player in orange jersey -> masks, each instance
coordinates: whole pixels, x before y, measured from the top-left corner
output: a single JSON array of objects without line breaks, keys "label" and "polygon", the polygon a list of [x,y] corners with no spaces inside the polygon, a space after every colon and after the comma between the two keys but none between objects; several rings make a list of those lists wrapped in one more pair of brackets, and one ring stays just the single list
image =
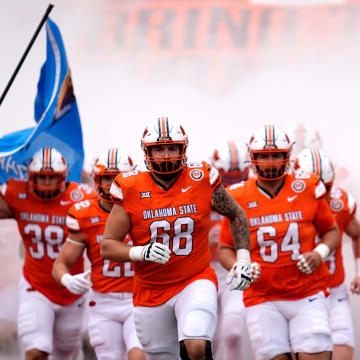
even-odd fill
[{"label": "player in orange jersey", "polygon": [[[212,359],[211,342],[216,328],[217,312],[216,275],[210,264],[211,257],[208,240],[211,210],[217,211],[231,220],[238,257],[237,266],[234,275],[234,288],[243,289],[250,285],[250,274],[249,270],[250,258],[248,248],[249,237],[247,220],[243,211],[228,194],[222,184],[217,170],[205,162],[186,164],[187,135],[180,125],[165,117],[158,119],[145,129],[141,140],[148,172],[135,171],[118,175],[112,186],[110,191],[115,203],[107,222],[101,249],[103,257],[115,261],[134,261],[134,317],[137,334],[149,360],[194,359]],[[127,246],[123,241],[129,232],[135,246]]]},{"label": "player in orange jersey", "polygon": [[[133,308],[132,300],[133,278],[133,271],[129,262],[118,264],[103,259],[100,255],[100,245],[103,235],[106,221],[113,205],[110,199],[109,188],[118,173],[130,171],[135,169],[131,158],[124,152],[116,148],[110,148],[99,156],[95,164],[93,172],[95,187],[101,198],[90,201],[86,200],[78,203],[70,208],[67,219],[67,224],[69,235],[53,268],[53,276],[60,283],[67,287],[70,292],[83,293],[92,288],[89,299],[89,332],[90,342],[94,349],[98,359],[115,360],[121,359],[140,360],[146,359],[137,338],[132,314]],[[85,248],[91,264],[91,284],[77,279],[70,274],[70,269],[83,255]]]},{"label": "player in orange jersey", "polygon": [[[297,157],[295,166],[298,170],[317,174],[323,181],[327,189],[327,200],[334,215],[340,231],[341,239],[344,232],[353,239],[355,258],[355,265],[357,265],[357,271],[356,276],[351,285],[351,289],[353,293],[360,294],[360,254],[359,250],[360,246],[360,222],[355,218],[356,207],[356,203],[352,195],[341,188],[331,188],[335,177],[334,167],[330,159],[323,150],[314,148],[303,150]],[[332,339],[334,347],[334,360],[350,360],[353,358],[354,346],[354,334],[347,288],[344,282],[345,278],[345,274],[342,253],[342,240],[339,246],[326,257],[325,262],[331,274],[328,284],[330,294],[329,298],[330,308],[330,326],[332,334]]]},{"label": "player in orange jersey", "polygon": [[[252,260],[261,265],[262,276],[244,292],[244,303],[246,307],[246,318],[251,344],[257,360],[279,359],[291,359],[291,352],[295,353],[299,359],[330,359],[332,347],[326,301],[324,293],[329,273],[322,259],[339,244],[339,231],[325,197],[327,189],[316,174],[297,175],[288,173],[289,160],[292,146],[286,134],[276,126],[266,125],[257,130],[251,138],[248,146],[254,173],[256,177],[230,187],[229,192],[245,210],[249,221],[251,238],[250,247]],[[231,268],[235,260],[235,255],[228,221],[224,219],[221,226],[219,258],[225,268]],[[314,250],[314,239],[317,233],[321,234],[321,242]]]},{"label": "player in orange jersey", "polygon": [[[65,220],[68,209],[76,202],[92,197],[96,197],[96,193],[86,186],[71,182],[66,182],[68,171],[66,162],[62,155],[55,148],[42,148],[34,154],[28,165],[28,181],[11,180],[2,186],[2,195],[0,199],[0,218],[15,218],[25,246],[25,260],[23,268],[23,275],[20,281],[19,291],[18,332],[26,352],[26,359],[47,359],[50,353],[52,359],[71,359],[79,347],[82,327],[82,320],[84,308],[84,299],[79,295],[75,295],[57,284],[51,275],[52,266],[60,251],[61,247],[67,236]],[[81,259],[72,267],[71,271],[76,277],[84,278],[83,261]]]},{"label": "player in orange jersey", "polygon": [[[212,255],[211,266],[215,269],[218,280],[218,324],[213,343],[215,358],[230,359],[242,359],[242,340],[245,322],[245,315],[243,301],[243,293],[240,291],[230,291],[226,283],[227,270],[221,265],[217,257],[217,253],[222,215],[214,211],[211,214],[211,229],[209,233],[209,241]],[[210,162],[219,172],[221,176],[223,185],[228,186],[248,179],[250,160],[246,148],[237,142],[233,141],[222,141],[214,150],[211,155]]]}]

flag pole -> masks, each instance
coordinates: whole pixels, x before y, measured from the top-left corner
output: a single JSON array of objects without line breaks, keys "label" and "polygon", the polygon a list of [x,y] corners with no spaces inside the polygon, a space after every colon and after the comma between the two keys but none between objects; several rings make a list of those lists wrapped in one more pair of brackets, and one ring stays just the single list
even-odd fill
[{"label": "flag pole", "polygon": [[40,31],[43,25],[46,21],[54,5],[50,4],[49,4],[47,9],[40,22],[36,30],[27,47],[18,64],[7,85],[1,96],[0,101],[0,107],[2,103],[15,78],[22,65],[30,50]]}]

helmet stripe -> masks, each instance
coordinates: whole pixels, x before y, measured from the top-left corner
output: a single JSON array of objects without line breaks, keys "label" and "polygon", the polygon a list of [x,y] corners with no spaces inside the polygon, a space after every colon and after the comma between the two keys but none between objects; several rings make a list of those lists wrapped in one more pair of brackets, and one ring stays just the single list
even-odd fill
[{"label": "helmet stripe", "polygon": [[45,169],[49,167],[49,148],[44,148],[43,151],[43,164],[42,168]]},{"label": "helmet stripe", "polygon": [[161,119],[160,117],[159,131],[160,129],[160,136],[161,138],[165,138],[169,136],[169,134],[167,125],[167,119],[166,117],[162,117]]},{"label": "helmet stripe", "polygon": [[229,146],[230,153],[231,165],[231,169],[235,169],[237,168],[238,158],[237,149],[234,143],[235,142],[230,141],[228,142]]},{"label": "helmet stripe", "polygon": [[312,154],[313,166],[314,173],[315,173],[320,176],[320,167],[319,156],[316,150],[317,149],[312,149],[311,154]]},{"label": "helmet stripe", "polygon": [[317,150],[316,149],[316,153],[318,157],[319,161],[319,176],[321,180],[322,178],[322,158],[319,151]]},{"label": "helmet stripe", "polygon": [[115,162],[115,151],[112,147],[112,149],[110,149],[110,159],[109,168],[114,168]]}]

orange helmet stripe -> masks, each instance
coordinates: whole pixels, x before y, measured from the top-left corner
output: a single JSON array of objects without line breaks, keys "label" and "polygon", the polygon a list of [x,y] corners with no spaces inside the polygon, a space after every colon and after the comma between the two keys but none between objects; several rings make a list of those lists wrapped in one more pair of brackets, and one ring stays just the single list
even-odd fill
[{"label": "orange helmet stripe", "polygon": [[50,161],[51,157],[50,148],[44,148],[43,164],[43,168],[45,169],[50,168]]},{"label": "orange helmet stripe", "polygon": [[321,174],[321,162],[319,154],[317,150],[318,149],[312,149],[313,162],[314,170],[315,173],[320,176]]},{"label": "orange helmet stripe", "polygon": [[266,128],[266,144],[269,146],[275,145],[274,140],[274,130],[272,125],[267,125]]},{"label": "orange helmet stripe", "polygon": [[230,141],[229,142],[230,153],[231,163],[231,167],[232,169],[236,169],[237,168],[238,158],[237,150],[235,145],[234,142]]},{"label": "orange helmet stripe", "polygon": [[163,117],[159,118],[159,134],[161,138],[165,138],[169,137],[168,119],[167,117]]}]

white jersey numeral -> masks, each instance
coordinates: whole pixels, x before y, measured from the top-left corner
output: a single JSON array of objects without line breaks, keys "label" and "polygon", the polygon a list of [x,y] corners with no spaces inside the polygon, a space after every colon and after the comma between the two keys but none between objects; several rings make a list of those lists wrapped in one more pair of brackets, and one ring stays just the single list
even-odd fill
[{"label": "white jersey numeral", "polygon": [[[150,241],[153,242],[160,238],[163,244],[169,247],[174,254],[180,256],[184,256],[188,255],[192,252],[193,248],[193,236],[192,236],[194,229],[194,220],[189,217],[180,217],[175,220],[172,225],[168,220],[160,220],[153,222],[150,226]],[[169,233],[173,225],[174,235],[172,239]],[[162,230],[160,234],[159,232],[160,228]]]},{"label": "white jersey numeral", "polygon": [[31,240],[33,246],[29,246],[29,251],[31,256],[35,259],[42,259],[45,255],[45,245],[48,258],[53,259],[53,260],[57,258],[64,240],[64,230],[62,227],[54,225],[49,225],[44,229],[44,233],[42,235],[42,229],[40,225],[36,224],[27,224],[24,228],[24,235],[32,235]]},{"label": "white jersey numeral", "polygon": [[[274,240],[267,238],[265,240],[265,235],[272,237],[276,237],[277,233],[275,227],[271,226],[263,226],[258,228],[257,233],[257,240],[260,247],[260,254],[262,258],[265,262],[269,262],[274,263],[279,257],[279,244]],[[299,232],[298,223],[290,223],[286,233],[280,244],[280,252],[291,252],[291,259],[295,261],[299,258],[300,253]]]}]

